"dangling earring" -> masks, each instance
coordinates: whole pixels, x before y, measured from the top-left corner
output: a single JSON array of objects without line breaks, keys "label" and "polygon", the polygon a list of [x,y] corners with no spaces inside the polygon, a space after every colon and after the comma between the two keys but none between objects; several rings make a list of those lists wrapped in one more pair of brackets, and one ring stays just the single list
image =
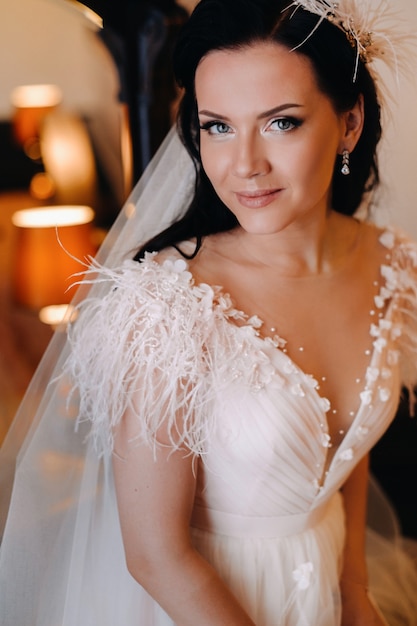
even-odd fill
[{"label": "dangling earring", "polygon": [[350,174],[350,169],[349,165],[350,161],[350,155],[348,150],[344,148],[342,155],[342,164],[341,173],[346,176]]}]

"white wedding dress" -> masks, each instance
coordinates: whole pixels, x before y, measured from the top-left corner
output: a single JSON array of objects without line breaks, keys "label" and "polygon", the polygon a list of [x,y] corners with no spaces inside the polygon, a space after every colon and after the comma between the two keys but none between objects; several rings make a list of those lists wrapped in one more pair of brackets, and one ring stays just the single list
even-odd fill
[{"label": "white wedding dress", "polygon": [[[40,452],[35,438],[44,436],[42,422],[20,456],[10,514],[0,554],[0,621],[3,626],[172,626],[173,622],[129,575],[125,565],[112,477],[112,429],[128,406],[137,412],[138,434],[154,446],[156,431],[164,419],[175,432],[175,411],[181,403],[183,423],[180,433],[183,443],[198,455],[198,484],[190,530],[196,547],[211,562],[258,626],[339,626],[341,618],[339,579],[344,538],[344,512],[339,489],[355,465],[385,432],[396,412],[401,385],[416,383],[417,313],[417,248],[389,229],[380,237],[387,250],[387,262],[381,269],[382,289],[375,302],[377,311],[386,311],[370,328],[374,343],[358,410],[338,449],[330,456],[327,416],[330,403],[319,395],[316,382],[302,371],[275,342],[258,335],[258,319],[245,319],[221,288],[195,283],[184,259],[174,250],[161,265],[149,254],[141,264],[128,260],[116,269],[93,268],[94,279],[106,285],[106,294],[86,299],[69,331],[71,349],[63,358],[57,393],[46,401],[54,403],[55,423],[47,425],[49,447]],[[417,625],[417,574],[410,560],[393,544],[369,530],[369,558],[372,593],[390,626]],[[21,514],[29,502],[36,514],[29,519]],[[19,550],[18,566],[13,555]]]}]

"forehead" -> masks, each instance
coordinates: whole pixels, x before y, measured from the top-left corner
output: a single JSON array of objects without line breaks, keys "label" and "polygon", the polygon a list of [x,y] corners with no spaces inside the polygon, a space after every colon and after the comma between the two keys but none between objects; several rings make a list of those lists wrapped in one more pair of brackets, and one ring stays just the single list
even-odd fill
[{"label": "forehead", "polygon": [[247,100],[256,101],[268,108],[269,104],[276,106],[276,99],[295,100],[323,96],[319,90],[312,65],[308,58],[279,44],[271,43],[255,43],[241,48],[212,51],[201,60],[196,72],[195,81],[196,95],[198,103],[207,106],[209,102],[222,100],[226,105],[228,100],[240,99],[242,107]]}]

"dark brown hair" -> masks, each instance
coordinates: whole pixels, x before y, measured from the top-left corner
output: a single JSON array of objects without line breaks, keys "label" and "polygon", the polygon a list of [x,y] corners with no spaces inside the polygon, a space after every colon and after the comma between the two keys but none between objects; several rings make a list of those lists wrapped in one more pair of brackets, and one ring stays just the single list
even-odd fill
[{"label": "dark brown hair", "polygon": [[288,7],[288,0],[200,0],[179,36],[174,53],[174,69],[177,81],[183,92],[178,119],[179,134],[195,165],[197,175],[195,195],[184,217],[146,244],[139,252],[136,258],[140,258],[146,250],[158,250],[193,237],[197,238],[197,250],[203,236],[231,229],[237,225],[236,218],[217,196],[202,167],[199,145],[199,127],[194,83],[196,70],[202,58],[214,50],[242,48],[258,42],[275,42],[308,58],[312,65],[319,88],[331,101],[336,112],[349,111],[363,94],[365,119],[363,131],[350,160],[351,175],[347,177],[342,175],[340,159],[336,160],[332,183],[332,206],[334,210],[347,215],[353,215],[361,203],[365,193],[373,189],[379,182],[376,148],[381,136],[380,111],[374,82],[365,64],[360,60],[356,71],[356,52],[343,31],[326,19],[322,20],[316,15],[301,8]]}]

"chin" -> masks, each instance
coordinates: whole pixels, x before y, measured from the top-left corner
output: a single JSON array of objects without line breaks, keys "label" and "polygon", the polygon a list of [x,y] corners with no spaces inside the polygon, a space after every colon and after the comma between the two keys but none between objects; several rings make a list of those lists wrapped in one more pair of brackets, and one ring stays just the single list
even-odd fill
[{"label": "chin", "polygon": [[239,222],[241,227],[246,233],[254,235],[273,235],[277,234],[281,232],[291,224],[289,223],[265,223],[265,221],[260,222],[248,220],[243,220]]}]

